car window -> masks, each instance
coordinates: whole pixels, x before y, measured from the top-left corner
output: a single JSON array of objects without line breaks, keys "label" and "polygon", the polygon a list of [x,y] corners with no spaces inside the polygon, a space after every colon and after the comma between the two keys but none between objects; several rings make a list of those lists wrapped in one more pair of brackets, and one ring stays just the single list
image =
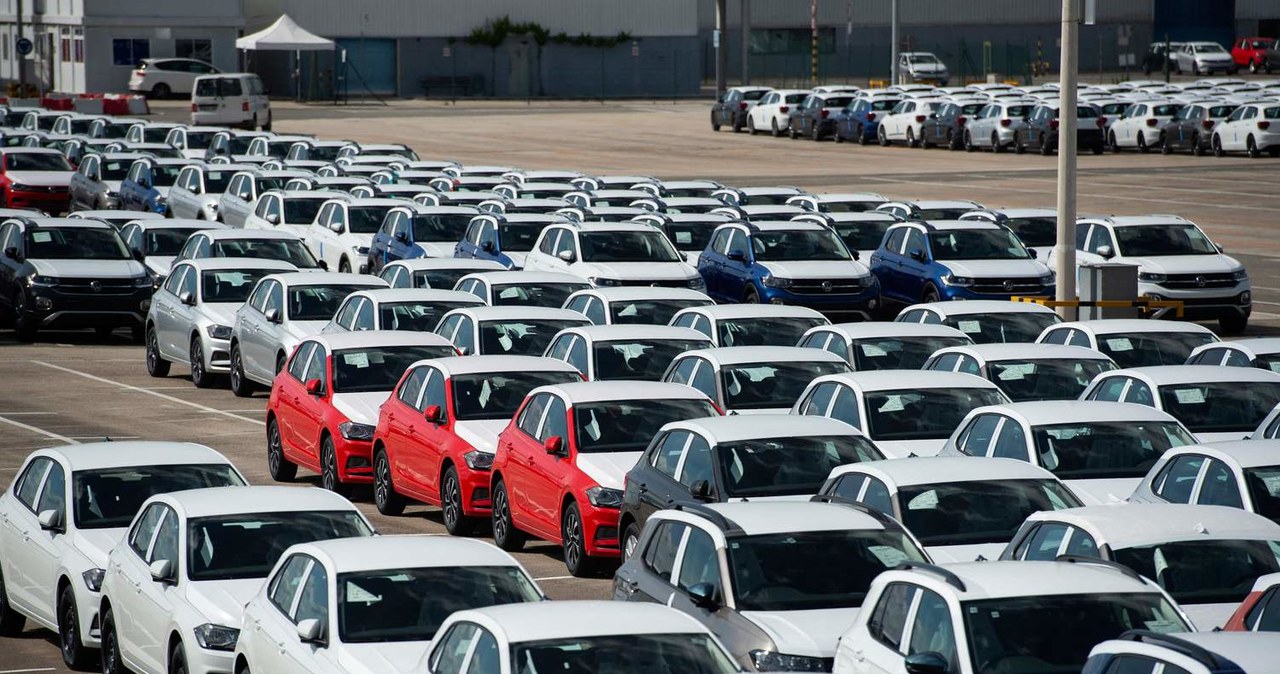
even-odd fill
[{"label": "car window", "polygon": [[146,559],[149,564],[158,561],[170,561],[172,570],[176,571],[177,567],[179,548],[179,526],[176,514],[170,508],[162,507],[164,515],[156,531],[155,539],[150,554]]},{"label": "car window", "polygon": [[685,453],[685,457],[679,471],[678,480],[684,485],[690,487],[700,481],[705,481],[709,485],[713,484],[711,449],[708,441],[699,435],[694,435]]},{"label": "car window", "polygon": [[543,414],[552,394],[544,393],[533,398],[520,413],[517,422],[517,427],[529,436],[536,438]]},{"label": "car window", "polygon": [[604,303],[600,300],[589,296],[585,305],[584,313],[593,325],[604,325],[608,322],[606,316]]},{"label": "car window", "polygon": [[59,517],[58,521],[66,523],[66,476],[62,465],[54,461],[50,461],[48,470],[46,474],[43,487],[40,493],[35,511],[39,513],[51,510],[57,512]]},{"label": "car window", "polygon": [[472,644],[479,635],[480,628],[472,623],[459,622],[453,625],[441,639],[437,648],[433,651],[431,667],[430,671],[436,674],[460,674]]},{"label": "car window", "polygon": [[813,387],[811,391],[800,402],[797,409],[801,415],[816,416],[825,416],[839,385],[829,382],[824,382]]},{"label": "car window", "polygon": [[1155,407],[1155,400],[1150,387],[1144,382],[1136,379],[1132,379],[1128,391],[1124,394],[1123,402],[1140,404]]},{"label": "car window", "polygon": [[1023,461],[1030,461],[1026,440],[1026,436],[1021,424],[1011,419],[1007,419],[1001,428],[991,455],[996,458],[1005,458]]},{"label": "car window", "polygon": [[1215,505],[1239,508],[1243,508],[1243,504],[1238,483],[1229,467],[1221,461],[1216,459],[1209,461],[1196,501],[1199,505]]},{"label": "car window", "polygon": [[1121,376],[1107,378],[1102,382],[1098,386],[1089,396],[1090,400],[1110,401],[1119,402],[1126,386],[1129,380],[1125,377]]},{"label": "car window", "polygon": [[152,503],[136,522],[130,532],[128,539],[130,548],[141,558],[145,558],[155,531],[166,510],[163,505]]},{"label": "car window", "polygon": [[899,651],[905,629],[907,616],[918,588],[905,583],[893,583],[888,586],[881,595],[867,626],[868,631],[873,638],[895,651]]},{"label": "car window", "polygon": [[298,348],[290,362],[287,370],[290,376],[300,382],[305,381],[305,376],[308,363],[309,365],[312,350],[319,348],[315,342],[306,342]]},{"label": "car window", "polygon": [[17,499],[30,510],[35,510],[36,500],[45,474],[53,461],[45,457],[40,457],[31,461],[16,482],[13,490]]},{"label": "car window", "polygon": [[697,528],[691,528],[684,549],[677,585],[680,589],[688,591],[694,586],[701,583],[708,583],[717,588],[721,587],[719,571],[719,562],[714,542],[709,534]]},{"label": "car window", "polygon": [[985,457],[990,451],[996,432],[1003,417],[997,414],[983,414],[971,421],[959,438],[958,449],[968,456]]},{"label": "car window", "polygon": [[892,500],[889,490],[886,484],[879,479],[868,476],[868,480],[866,488],[862,497],[861,502],[874,509],[887,515],[894,516]]},{"label": "car window", "polygon": [[656,446],[653,453],[651,465],[660,472],[674,479],[685,447],[689,439],[690,433],[686,431],[674,431],[666,433]]},{"label": "car window", "polygon": [[1153,492],[1165,500],[1175,503],[1189,503],[1191,499],[1193,488],[1207,457],[1200,455],[1189,454],[1179,456],[1172,460],[1156,478],[1153,482]]},{"label": "car window", "polygon": [[308,619],[318,620],[323,627],[328,625],[328,594],[327,575],[322,564],[314,563],[311,568],[303,584],[292,619],[295,624]]},{"label": "car window", "polygon": [[930,652],[940,654],[947,663],[946,672],[958,671],[956,644],[954,626],[949,609],[945,600],[933,591],[921,588],[920,595],[910,633],[910,641],[907,655]]},{"label": "car window", "polygon": [[420,402],[415,406],[419,411],[423,411],[432,406],[439,406],[442,411],[447,409],[446,388],[445,375],[436,368],[422,368],[428,371],[424,384]]},{"label": "car window", "polygon": [[659,523],[656,530],[649,540],[643,556],[643,565],[655,575],[670,583],[679,546],[688,526],[680,522],[665,521]]},{"label": "car window", "polygon": [[850,387],[837,385],[837,390],[828,416],[860,429],[863,428],[860,411],[855,393]]},{"label": "car window", "polygon": [[428,371],[434,369],[427,367],[420,367],[413,370],[403,382],[397,392],[397,398],[402,402],[411,407],[416,407],[417,402],[423,387]]},{"label": "car window", "polygon": [[847,474],[837,478],[834,485],[828,490],[824,489],[823,493],[830,493],[840,497],[852,500],[857,501],[862,494],[862,490],[867,480],[867,476],[860,474]]},{"label": "car window", "polygon": [[302,583],[309,564],[312,560],[304,555],[296,554],[291,556],[272,580],[268,592],[269,601],[286,616],[291,613],[295,596],[299,587]]}]

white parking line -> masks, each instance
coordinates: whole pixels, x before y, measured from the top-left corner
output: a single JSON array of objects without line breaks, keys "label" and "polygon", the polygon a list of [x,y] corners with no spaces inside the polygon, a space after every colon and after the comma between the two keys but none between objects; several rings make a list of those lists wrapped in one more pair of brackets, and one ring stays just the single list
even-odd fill
[{"label": "white parking line", "polygon": [[261,426],[265,426],[265,421],[258,419],[254,419],[161,393],[144,388],[126,384],[69,368],[41,361],[30,361],[35,364],[95,381],[115,386],[127,390],[153,396],[168,401],[203,411],[208,413],[215,414]]},{"label": "white parking line", "polygon": [[[558,576],[546,577],[534,578],[534,580],[539,582],[543,581],[562,580],[570,580],[575,578],[575,576],[569,575],[562,576]],[[0,674],[4,674],[1,671]]]},{"label": "white parking line", "polygon": [[[0,422],[16,427],[68,444],[80,444],[79,440],[16,421],[0,415]],[[40,670],[29,670],[32,671],[42,671]],[[0,674],[5,674],[1,671]]]},{"label": "white parking line", "polygon": [[57,671],[57,668],[33,668],[31,669],[22,669],[0,670],[0,674],[17,674],[37,672],[42,672]]}]

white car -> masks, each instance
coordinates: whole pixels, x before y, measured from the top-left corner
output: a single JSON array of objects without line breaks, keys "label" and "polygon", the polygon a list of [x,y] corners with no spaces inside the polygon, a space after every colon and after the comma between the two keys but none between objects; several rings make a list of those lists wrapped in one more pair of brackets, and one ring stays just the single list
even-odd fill
[{"label": "white car", "polygon": [[455,611],[544,600],[544,594],[514,558],[487,542],[422,535],[338,539],[299,544],[285,550],[270,576],[244,609],[244,626],[235,647],[236,674],[365,674],[370,671],[412,672],[426,653],[440,625]]},{"label": "white car", "polygon": [[[417,153],[408,146],[400,143],[367,143],[347,142],[338,152],[337,158],[341,159],[350,157],[352,158],[364,155],[387,155],[394,156],[399,160],[416,161],[420,160]],[[509,171],[510,167],[503,167],[499,173]]]},{"label": "white car", "polygon": [[[904,52],[899,55],[899,61],[897,65],[897,80],[907,79],[912,82],[933,82],[941,86],[945,86],[949,77],[947,66],[936,56],[930,52]],[[906,91],[913,85],[899,85],[900,90]],[[918,86],[926,86],[932,90],[932,85],[914,85]]]},{"label": "white car", "polygon": [[1141,152],[1147,152],[1162,145],[1163,128],[1172,120],[1182,106],[1177,103],[1165,100],[1155,100],[1132,103],[1119,118],[1110,125],[1108,132],[1108,143],[1113,152],[1118,152],[1124,148],[1136,148]]},{"label": "white car", "polygon": [[[747,128],[752,135],[760,132],[769,131],[774,137],[781,136],[789,127],[789,114],[792,108],[799,105],[809,94],[809,90],[775,89],[765,94],[747,113]],[[704,196],[691,194],[686,196]]]},{"label": "white car", "polygon": [[[844,212],[828,211],[808,212],[790,217],[792,222],[810,222],[826,226],[835,231],[855,258],[867,264],[875,250],[881,243],[888,228],[899,221],[897,217],[889,213],[870,211]],[[874,206],[868,202],[867,206]]]},{"label": "white car", "polygon": [[302,340],[318,333],[332,319],[337,308],[346,296],[355,291],[388,287],[385,282],[375,277],[350,274],[315,272],[298,272],[268,275],[262,278],[235,314],[230,340],[230,375],[232,392],[239,396],[251,396],[256,384],[268,388],[287,358]]},{"label": "white car", "polygon": [[1151,468],[1130,497],[1134,503],[1192,503],[1202,505],[1219,505],[1238,508],[1261,515],[1273,521],[1280,521],[1280,487],[1277,483],[1280,467],[1276,452],[1280,450],[1280,440],[1258,439],[1185,446],[1169,450]]},{"label": "white car", "polygon": [[1187,42],[1182,45],[1180,49],[1175,52],[1175,61],[1177,73],[1189,72],[1195,75],[1208,74],[1219,72],[1229,75],[1234,75],[1238,69],[1231,54],[1216,42]]},{"label": "white car", "polygon": [[250,129],[260,128],[264,131],[270,131],[272,124],[270,102],[266,88],[258,75],[251,73],[226,73],[211,75],[198,75],[191,89],[191,124],[196,125],[219,125],[238,126]]},{"label": "white car", "polygon": [[1081,396],[1080,400],[1103,400],[1145,404],[1166,412],[1178,419],[1202,442],[1237,440],[1247,437],[1280,401],[1280,374],[1253,368],[1172,365],[1121,369],[1099,374]]},{"label": "white car", "polygon": [[1220,343],[1219,338],[1209,329],[1197,324],[1179,321],[1154,321],[1138,319],[1097,319],[1048,325],[1035,341],[1039,343],[1064,344],[1094,349],[1105,354],[1122,367],[1132,367],[1183,364],[1189,357],[1192,350],[1203,345]]},{"label": "white car", "polygon": [[153,96],[160,99],[167,98],[174,94],[191,94],[197,76],[220,73],[218,69],[206,61],[188,58],[149,58],[141,60],[131,72],[128,84],[129,91]]},{"label": "white car", "polygon": [[407,331],[432,332],[445,313],[458,308],[484,306],[484,302],[470,293],[424,288],[382,288],[374,290],[361,290],[348,295],[336,311],[332,320],[321,330],[322,334],[352,331]]},{"label": "white car", "polygon": [[946,347],[935,352],[921,368],[930,371],[952,371],[978,375],[995,383],[1014,401],[1076,400],[1097,374],[1117,369],[1116,364],[1106,355],[1094,350],[1081,347],[1051,344],[997,343]]},{"label": "white car", "polygon": [[974,115],[968,119],[964,127],[964,146],[967,151],[973,151],[980,148],[988,148],[997,153],[1015,145],[1020,132],[1026,127],[1026,119],[1037,102],[1029,99],[1012,99],[992,102],[983,107]]},{"label": "white car", "polygon": [[400,199],[357,199],[339,198],[329,200],[322,205],[313,222],[306,228],[303,240],[315,256],[329,269],[341,272],[365,272],[373,237],[378,232],[390,210],[405,203]]},{"label": "white car", "polygon": [[1196,439],[1187,428],[1170,415],[1145,405],[1097,401],[1048,401],[1007,404],[973,409],[960,423],[939,454],[943,456],[970,456],[1015,459],[1032,463],[1048,470],[1060,479],[1086,504],[1113,504],[1123,502],[1135,489],[1151,465],[1170,449],[1196,443]]},{"label": "white car", "polygon": [[256,201],[265,191],[282,188],[287,180],[310,175],[306,172],[295,170],[268,170],[257,168],[238,172],[231,177],[230,181],[219,197],[216,213],[219,220],[230,227],[242,228],[247,217],[253,213]]},{"label": "white car", "polygon": [[214,228],[201,229],[191,234],[173,259],[173,264],[190,259],[221,258],[253,258],[285,261],[302,271],[320,271],[318,263],[299,238],[285,232],[262,230],[249,231],[224,227],[220,225]]},{"label": "white car", "polygon": [[1206,344],[1193,349],[1185,364],[1206,365],[1220,365],[1234,367],[1254,367],[1280,373],[1280,338],[1268,338],[1264,337]]},{"label": "white car", "polygon": [[890,213],[903,220],[925,221],[936,220],[955,220],[970,212],[984,208],[983,204],[970,200],[952,199],[948,200],[916,200],[888,201],[876,206],[875,211]]},{"label": "white car", "polygon": [[259,279],[269,274],[295,272],[296,268],[283,261],[237,258],[206,258],[184,261],[174,266],[161,287],[154,292],[146,323],[146,366],[151,377],[167,377],[172,362],[190,366],[192,382],[197,388],[208,388],[222,383],[222,376],[230,372],[230,337],[236,314]]},{"label": "white car", "polygon": [[784,413],[790,410],[810,382],[820,377],[850,372],[849,365],[842,357],[821,350],[779,346],[741,346],[708,348],[688,351],[675,358],[662,376],[662,381],[687,385],[705,394],[726,414],[753,414]]},{"label": "white car", "polygon": [[310,190],[295,190],[271,189],[259,196],[254,205],[253,211],[245,217],[243,228],[251,230],[276,230],[290,233],[300,239],[307,233],[324,203],[333,200],[348,200],[350,196],[340,192],[320,189]]},{"label": "white car", "polygon": [[1056,243],[1057,233],[1057,212],[1055,208],[1001,208],[999,209],[983,209],[972,211],[961,216],[960,220],[974,220],[990,222],[1001,225],[1013,232],[1027,249],[1033,251],[1036,259],[1048,261]]},{"label": "white car", "polygon": [[453,289],[461,278],[467,274],[492,271],[506,271],[506,267],[494,261],[463,259],[447,257],[443,258],[415,258],[388,262],[378,275],[393,288],[425,288],[447,290]]},{"label": "white car", "polygon": [[841,356],[857,371],[866,371],[892,369],[909,370],[920,369],[935,351],[949,347],[974,344],[968,336],[954,328],[930,324],[913,324],[877,321],[838,324],[813,327],[804,333],[796,346],[822,349]]},{"label": "white car", "polygon": [[1272,157],[1280,157],[1280,102],[1273,100],[1242,105],[1214,129],[1211,141],[1215,155],[1222,156],[1227,152],[1244,152],[1256,159],[1264,149]]},{"label": "white car", "polygon": [[1222,628],[1251,588],[1240,580],[1280,571],[1280,525],[1262,516],[1222,506],[1156,504],[1133,504],[1122,507],[1094,506],[1031,514],[1003,553],[1001,559],[1053,561],[1060,555],[1096,557],[1123,565],[1156,582],[1169,593],[1201,631]]},{"label": "white car", "polygon": [[126,528],[145,500],[160,491],[242,485],[246,480],[224,456],[203,445],[177,442],[106,442],[79,444],[38,450],[27,456],[10,488],[0,495],[0,635],[7,637],[20,634],[27,619],[58,634],[63,659],[69,667],[84,668],[95,663],[99,643],[99,606],[101,585],[109,551],[124,537]]},{"label": "white car", "polygon": [[576,292],[566,299],[563,308],[580,312],[596,325],[622,325],[626,324],[667,325],[677,312],[692,307],[712,306],[714,302],[703,293],[692,289],[632,286],[612,288],[593,288]]},{"label": "white car", "polygon": [[808,384],[791,409],[792,415],[833,417],[861,430],[889,457],[930,456],[936,455],[966,415],[975,408],[1010,403],[1005,394],[991,382],[976,376],[962,373],[928,372],[917,370],[881,370],[819,377]]},{"label": "white car", "polygon": [[175,672],[218,674],[232,671],[235,647],[241,630],[244,605],[255,595],[284,550],[299,543],[336,538],[372,536],[375,531],[356,507],[340,496],[315,488],[243,486],[191,490],[154,496],[144,502],[125,539],[112,548],[102,582],[101,619],[103,674],[171,674]]},{"label": "white car", "polygon": [[1034,342],[1049,327],[1062,322],[1054,310],[1039,304],[992,300],[969,300],[936,302],[912,305],[905,308],[895,318],[895,322],[937,324],[955,328],[969,336],[977,343],[1014,342]]},{"label": "white car", "polygon": [[1256,440],[1275,439],[1280,439],[1280,404],[1277,404],[1263,420],[1249,437]]},{"label": "white car", "polygon": [[671,319],[669,325],[692,328],[708,336],[716,346],[794,346],[807,329],[817,326],[830,324],[829,320],[815,309],[791,305],[754,304],[726,304],[693,307],[680,310]]},{"label": "white car", "polygon": [[593,326],[567,328],[556,335],[548,346],[544,356],[572,364],[588,381],[607,380],[631,380],[658,381],[674,358],[687,351],[711,348],[711,342],[701,333],[690,329],[659,325],[591,325]]},{"label": "white car", "polygon": [[530,271],[560,272],[578,276],[595,287],[612,287],[634,285],[673,287],[684,287],[700,291],[705,289],[705,284],[697,269],[687,263],[660,229],[641,223],[570,223],[548,226],[541,233],[537,242],[525,258],[525,270]]},{"label": "white car", "polygon": [[889,199],[878,193],[864,192],[866,193],[818,193],[797,195],[787,200],[787,204],[797,205],[808,211],[826,213],[858,213],[872,210]]},{"label": "white car", "polygon": [[530,271],[474,272],[460,278],[453,289],[474,295],[490,306],[532,306],[552,308],[561,308],[571,294],[591,287],[581,277],[565,273]]},{"label": "white car", "polygon": [[120,237],[134,255],[141,255],[140,260],[151,275],[156,286],[162,284],[169,273],[175,258],[191,234],[201,230],[221,228],[221,224],[194,220],[178,219],[168,219],[161,217],[157,219],[137,219],[123,225],[120,230]]},{"label": "white car", "polygon": [[169,130],[164,142],[178,149],[185,158],[202,160],[206,159],[207,151],[212,142],[214,135],[223,129],[219,127],[202,127],[179,125]]},{"label": "white car", "polygon": [[1136,672],[1185,672],[1189,674],[1223,674],[1227,672],[1265,673],[1273,666],[1276,649],[1280,649],[1280,635],[1267,632],[1240,633],[1236,632],[1206,632],[1171,634],[1141,632],[1121,636],[1119,639],[1102,642],[1092,649],[1084,671],[1125,671],[1125,667],[1137,667]]},{"label": "white car", "polygon": [[878,123],[877,137],[882,146],[888,146],[897,141],[905,142],[908,147],[915,147],[922,137],[922,124],[936,113],[947,100],[939,98],[903,99],[886,115]]},{"label": "white car", "polygon": [[184,167],[169,191],[167,203],[169,212],[174,218],[203,220],[213,222],[218,222],[219,201],[229,186],[233,176],[240,172],[255,170],[252,166],[245,164],[205,164]]},{"label": "white car", "polygon": [[450,311],[442,318],[434,332],[451,341],[462,355],[507,355],[540,356],[544,353],[552,338],[565,328],[590,325],[589,321],[579,313],[564,309],[535,306],[483,306]]}]

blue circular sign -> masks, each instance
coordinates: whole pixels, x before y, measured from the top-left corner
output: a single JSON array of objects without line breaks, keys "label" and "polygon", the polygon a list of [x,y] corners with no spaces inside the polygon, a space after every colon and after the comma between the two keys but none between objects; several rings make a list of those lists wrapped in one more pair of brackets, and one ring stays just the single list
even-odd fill
[{"label": "blue circular sign", "polygon": [[31,39],[24,37],[18,37],[15,43],[15,49],[18,54],[23,56],[28,55],[34,50],[34,44]]}]

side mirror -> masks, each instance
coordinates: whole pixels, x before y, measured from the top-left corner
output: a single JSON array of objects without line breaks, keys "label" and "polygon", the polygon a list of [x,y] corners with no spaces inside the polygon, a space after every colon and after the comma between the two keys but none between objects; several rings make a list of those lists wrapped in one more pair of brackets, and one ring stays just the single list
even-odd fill
[{"label": "side mirror", "polygon": [[913,249],[909,252],[909,256],[916,261],[925,262],[926,258],[924,251],[921,249],[917,248]]},{"label": "side mirror", "polygon": [[462,356],[471,355],[472,351],[470,347],[465,346],[461,346],[456,348],[458,355]]},{"label": "side mirror", "polygon": [[195,299],[191,291],[184,290],[179,293],[178,297],[181,302],[185,305],[191,306],[195,304]]},{"label": "side mirror", "polygon": [[571,263],[575,261],[575,255],[572,251],[567,250],[558,252],[557,257],[561,260],[567,263]]},{"label": "side mirror", "polygon": [[940,654],[936,652],[920,652],[907,657],[904,662],[905,668],[908,674],[946,674],[948,667],[946,659]]},{"label": "side mirror", "polygon": [[1225,250],[1223,246],[1219,244],[1215,244],[1215,246],[1216,250],[1220,253],[1225,253]]},{"label": "side mirror", "polygon": [[144,261],[145,257],[145,253],[141,250],[136,248],[131,250],[132,257],[136,260],[140,262]]},{"label": "side mirror", "polygon": [[321,646],[327,645],[324,639],[324,626],[318,619],[305,619],[296,624],[296,632],[299,639],[302,643],[313,644]]},{"label": "side mirror", "polygon": [[1114,251],[1111,246],[1103,245],[1104,246],[1099,246],[1096,252],[1099,256],[1105,259],[1109,259],[1114,257]]},{"label": "side mirror", "polygon": [[409,238],[407,232],[401,231],[395,234],[394,237],[395,240],[406,245],[410,243]]},{"label": "side mirror", "polygon": [[165,559],[155,561],[150,564],[149,569],[152,580],[161,583],[172,583],[174,580],[174,574],[173,561]]},{"label": "side mirror", "polygon": [[708,501],[712,500],[710,483],[706,480],[697,480],[689,487],[690,495],[695,499],[701,501]]},{"label": "side mirror", "polygon": [[321,260],[317,263],[319,268],[325,271],[329,271],[329,267],[326,261]]},{"label": "side mirror", "polygon": [[548,454],[553,454],[558,455],[562,453],[563,444],[563,440],[561,436],[550,436],[544,443],[544,448]]},{"label": "side mirror", "polygon": [[316,396],[323,394],[323,385],[320,379],[312,379],[305,382],[306,390],[309,395]]},{"label": "side mirror", "polygon": [[269,224],[274,225],[279,225],[281,220],[280,215],[275,213],[268,213],[265,219]]},{"label": "side mirror", "polygon": [[16,261],[21,261],[20,256],[16,247],[8,247],[4,249],[4,256],[9,259]]},{"label": "side mirror", "polygon": [[484,251],[490,253],[495,252],[495,246],[493,241],[488,240],[481,242],[480,248]]},{"label": "side mirror", "polygon": [[265,312],[265,317],[269,322],[274,323],[281,323],[281,318],[279,309],[275,308],[270,308]]},{"label": "side mirror", "polygon": [[1028,252],[1031,258],[1035,259],[1038,258],[1038,254],[1035,248],[1027,248]]},{"label": "side mirror", "polygon": [[693,584],[687,591],[689,596],[694,605],[705,610],[714,612],[721,607],[717,599],[717,590],[714,584],[705,582]]},{"label": "side mirror", "polygon": [[746,263],[746,258],[745,254],[739,251],[731,251],[727,253],[727,258],[734,261]]},{"label": "side mirror", "polygon": [[860,260],[860,255],[859,251],[855,250],[850,250],[852,256],[855,261]]},{"label": "side mirror", "polygon": [[65,529],[62,525],[62,514],[56,510],[51,509],[39,512],[38,517],[39,524],[42,530],[62,533]]},{"label": "side mirror", "polygon": [[440,405],[429,405],[424,412],[424,418],[429,422],[436,424],[442,424],[445,420],[444,414]]},{"label": "side mirror", "polygon": [[345,227],[343,223],[339,222],[333,222],[328,225],[328,228],[335,233],[340,234],[344,232]]}]

